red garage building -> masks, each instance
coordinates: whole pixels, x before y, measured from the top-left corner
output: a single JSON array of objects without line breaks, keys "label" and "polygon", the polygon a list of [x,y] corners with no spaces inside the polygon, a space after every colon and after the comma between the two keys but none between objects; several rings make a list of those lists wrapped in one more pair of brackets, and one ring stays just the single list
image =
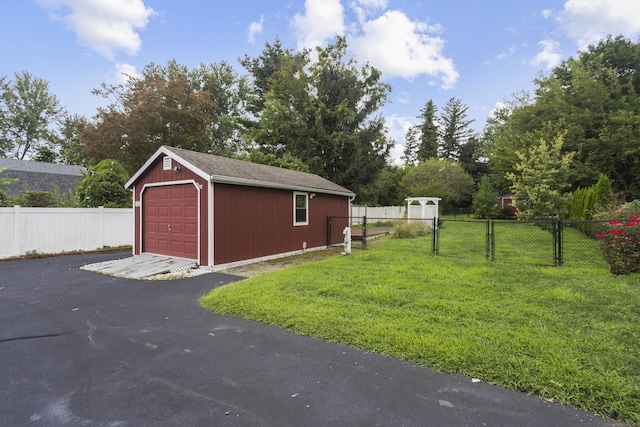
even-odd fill
[{"label": "red garage building", "polygon": [[[149,253],[196,260],[199,265],[221,267],[239,262],[258,261],[303,250],[325,247],[328,243],[335,244],[343,242],[342,229],[348,225],[348,217],[354,193],[317,175],[211,155],[162,145],[125,185],[133,190],[135,223],[133,254]],[[329,237],[327,223],[327,216],[344,217],[334,219]]]}]

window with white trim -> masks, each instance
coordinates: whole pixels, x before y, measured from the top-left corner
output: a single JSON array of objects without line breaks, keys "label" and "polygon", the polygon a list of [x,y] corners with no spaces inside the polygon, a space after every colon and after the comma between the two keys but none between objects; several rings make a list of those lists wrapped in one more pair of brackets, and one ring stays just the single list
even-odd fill
[{"label": "window with white trim", "polygon": [[294,192],[294,226],[308,225],[308,193]]}]

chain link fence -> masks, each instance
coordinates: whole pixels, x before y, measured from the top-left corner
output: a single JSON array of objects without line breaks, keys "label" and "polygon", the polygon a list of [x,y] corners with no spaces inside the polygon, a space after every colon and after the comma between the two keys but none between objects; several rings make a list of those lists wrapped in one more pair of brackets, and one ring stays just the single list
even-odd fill
[{"label": "chain link fence", "polygon": [[351,230],[351,245],[352,249],[365,249],[369,246],[389,238],[396,240],[400,248],[405,248],[410,251],[413,248],[428,249],[429,254],[435,251],[435,241],[436,235],[433,231],[434,227],[434,219],[428,219],[386,218],[365,217],[328,217],[327,221],[328,233],[335,233],[336,219],[348,218],[348,222]]},{"label": "chain link fence", "polygon": [[[576,265],[592,266],[597,265],[607,268],[595,234],[606,230],[608,221],[574,221],[546,220],[529,221],[501,220],[445,219],[425,219],[348,217],[351,227],[352,249],[364,249],[377,242],[391,238],[397,240],[394,245],[402,250],[419,250],[440,256],[477,259],[511,263],[521,263],[545,266]],[[328,231],[334,222],[331,216],[328,220]]]}]

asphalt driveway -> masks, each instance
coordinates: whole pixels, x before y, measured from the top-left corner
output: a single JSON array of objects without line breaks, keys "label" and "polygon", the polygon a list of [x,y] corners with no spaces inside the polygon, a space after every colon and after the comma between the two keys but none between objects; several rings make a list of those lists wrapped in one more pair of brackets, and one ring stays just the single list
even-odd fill
[{"label": "asphalt driveway", "polygon": [[408,426],[600,426],[613,424],[593,414],[456,375],[441,375],[416,365],[295,334],[287,330],[234,317],[214,314],[201,308],[196,300],[213,288],[241,278],[217,273],[170,281],[137,281],[106,276],[78,269],[83,265],[130,255],[126,253],[108,253],[0,263],[0,426]]}]

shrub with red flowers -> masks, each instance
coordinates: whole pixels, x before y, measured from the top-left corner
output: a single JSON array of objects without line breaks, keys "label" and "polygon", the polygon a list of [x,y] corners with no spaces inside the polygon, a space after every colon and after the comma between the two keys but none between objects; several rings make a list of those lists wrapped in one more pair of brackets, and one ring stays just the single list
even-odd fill
[{"label": "shrub with red flowers", "polygon": [[607,231],[600,234],[596,234],[596,238],[600,239],[601,246],[605,259],[609,263],[611,273],[618,275],[623,274],[627,274],[640,269],[640,216],[634,216],[628,220],[615,220],[608,222],[609,226]]}]

